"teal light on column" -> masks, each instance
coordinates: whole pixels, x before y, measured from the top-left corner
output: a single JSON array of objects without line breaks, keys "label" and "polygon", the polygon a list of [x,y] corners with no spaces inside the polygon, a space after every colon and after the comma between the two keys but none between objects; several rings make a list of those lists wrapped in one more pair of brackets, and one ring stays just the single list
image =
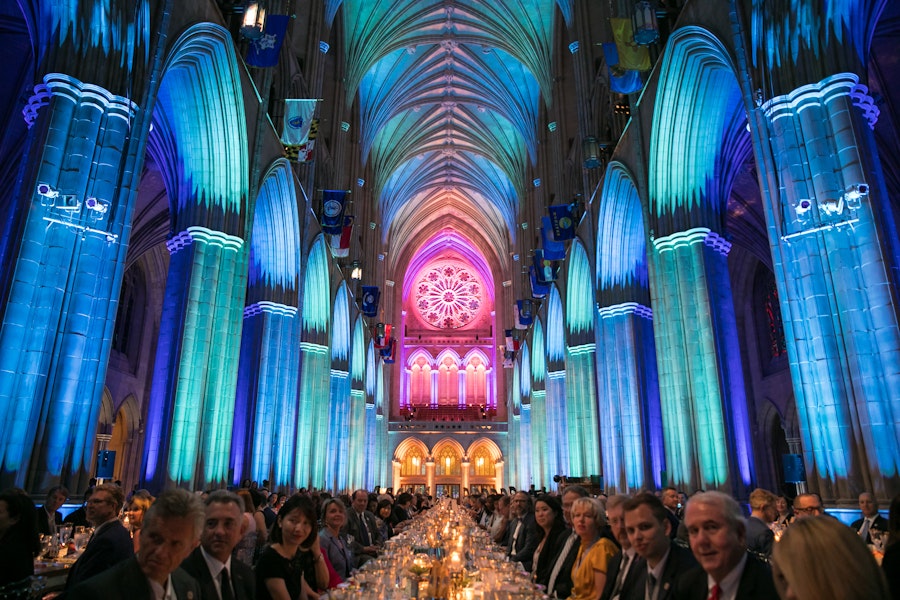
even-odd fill
[{"label": "teal light on column", "polygon": [[567,287],[566,324],[569,334],[577,334],[593,331],[594,326],[595,306],[593,279],[588,258],[583,245],[579,239],[572,243],[569,259],[567,278]]},{"label": "teal light on column", "polygon": [[728,476],[723,401],[719,383],[718,365],[706,268],[703,255],[704,242],[711,231],[702,227],[654,239],[654,316],[660,384],[660,400],[663,421],[668,471],[676,485],[710,488],[724,485]]},{"label": "teal light on column", "polygon": [[519,389],[521,398],[530,398],[532,390],[532,367],[528,343],[523,343],[520,349],[520,359],[516,366],[516,374],[519,379],[520,384]]},{"label": "teal light on column", "polygon": [[368,439],[367,430],[369,426],[367,414],[367,410],[371,405],[367,405],[364,391],[360,389],[351,389],[350,393],[348,426],[349,440],[346,453],[343,457],[347,465],[346,481],[345,485],[346,489],[359,489],[366,486],[366,461],[353,459],[350,457],[366,457]]},{"label": "teal light on column", "polygon": [[546,392],[542,390],[533,392],[530,405],[531,411],[531,442],[529,449],[531,460],[532,482],[539,488],[543,485],[552,484],[553,466],[550,462],[550,450],[549,429],[547,419]]},{"label": "teal light on column", "polygon": [[585,344],[580,346],[570,347],[566,367],[566,407],[569,460],[568,474],[574,476],[601,474],[600,456],[601,450],[599,435],[598,410],[595,379],[596,368],[595,344]]},{"label": "teal light on column", "polygon": [[323,236],[319,235],[309,253],[305,274],[304,297],[302,311],[304,331],[324,333],[328,331],[328,327],[331,314],[331,302],[329,268],[329,251]]},{"label": "teal light on column", "polygon": [[330,397],[327,426],[328,428],[327,443],[321,446],[326,454],[322,457],[326,460],[325,476],[326,488],[331,489],[348,489],[348,469],[349,457],[348,453],[351,438],[350,429],[352,417],[351,392],[350,377],[348,372],[332,368],[330,376]]},{"label": "teal light on column", "polygon": [[540,319],[535,318],[532,332],[532,340],[533,348],[531,358],[531,378],[534,383],[543,382],[546,377],[547,370],[543,328]]},{"label": "teal light on column", "polygon": [[[168,244],[177,255],[187,251],[192,262],[189,291],[185,308],[183,334],[174,400],[168,464],[168,477],[177,483],[193,484],[197,475],[204,483],[223,482],[227,480],[241,327],[246,280],[247,254],[242,239],[199,227],[189,227],[185,233],[172,239]],[[202,276],[216,271],[219,277],[212,283]],[[190,245],[189,250],[177,250],[179,244]],[[203,465],[202,473],[196,473],[197,465]]]},{"label": "teal light on column", "polygon": [[528,489],[528,486],[535,481],[534,458],[534,449],[533,445],[534,433],[532,423],[532,405],[523,403],[519,422],[520,440],[518,445],[520,449],[519,462],[520,466],[519,473],[519,480],[514,484],[520,489]]},{"label": "teal light on column", "polygon": [[326,483],[325,468],[329,459],[329,449],[321,442],[328,439],[329,400],[331,389],[330,349],[326,346],[310,342],[301,342],[300,387],[297,427],[298,434],[294,481],[296,486],[301,487],[313,486],[323,488]]},{"label": "teal light on column", "polygon": [[346,361],[349,359],[351,344],[348,295],[347,287],[345,282],[341,282],[335,297],[334,306],[334,315],[331,342],[332,358],[333,361]]},{"label": "teal light on column", "polygon": [[564,326],[563,307],[558,289],[555,285],[552,285],[546,300],[547,306],[546,348],[548,361],[564,361],[566,356],[566,331]]}]

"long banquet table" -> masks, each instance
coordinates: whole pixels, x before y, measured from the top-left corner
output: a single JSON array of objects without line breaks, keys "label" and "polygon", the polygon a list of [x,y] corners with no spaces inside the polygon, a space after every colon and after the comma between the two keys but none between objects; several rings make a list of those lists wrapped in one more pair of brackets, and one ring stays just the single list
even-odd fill
[{"label": "long banquet table", "polygon": [[401,600],[412,599],[478,600],[537,599],[546,597],[540,587],[532,584],[528,573],[517,563],[508,562],[504,550],[493,544],[487,532],[477,527],[469,515],[451,499],[442,499],[437,506],[414,519],[406,530],[387,541],[379,557],[368,562],[348,582],[328,593],[329,600]]}]

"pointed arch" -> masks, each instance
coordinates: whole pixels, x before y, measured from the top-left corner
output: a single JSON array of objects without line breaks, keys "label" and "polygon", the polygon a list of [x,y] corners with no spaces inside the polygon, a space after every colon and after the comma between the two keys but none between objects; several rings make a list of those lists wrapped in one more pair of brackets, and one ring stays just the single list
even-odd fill
[{"label": "pointed arch", "polygon": [[557,285],[553,285],[547,298],[547,318],[546,341],[547,358],[548,362],[564,361],[566,352],[566,345],[563,310],[563,306]]},{"label": "pointed arch", "polygon": [[572,245],[569,260],[569,268],[567,282],[567,300],[566,321],[569,333],[578,334],[592,331],[594,324],[594,306],[593,279],[587,254],[580,239],[576,239]]},{"label": "pointed arch", "polygon": [[331,346],[332,360],[339,360],[343,361],[348,359],[350,354],[351,339],[350,334],[350,320],[348,294],[346,282],[342,281],[339,286],[335,297],[332,322],[333,324]]},{"label": "pointed arch", "polygon": [[327,333],[330,316],[330,283],[328,251],[324,236],[320,234],[313,242],[306,267],[304,290],[304,298],[302,314],[304,332]]}]

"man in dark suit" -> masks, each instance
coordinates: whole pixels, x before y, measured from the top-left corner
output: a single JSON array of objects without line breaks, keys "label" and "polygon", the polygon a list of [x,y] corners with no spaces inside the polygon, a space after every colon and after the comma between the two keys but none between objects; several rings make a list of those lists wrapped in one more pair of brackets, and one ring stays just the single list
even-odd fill
[{"label": "man in dark suit", "polygon": [[765,489],[757,488],[750,495],[749,499],[751,510],[750,516],[746,519],[746,546],[750,552],[759,554],[767,559],[771,554],[774,541],[774,532],[768,527],[777,517],[775,506],[776,496]]},{"label": "man in dark suit", "polygon": [[201,596],[200,586],[192,577],[179,568],[184,559],[197,547],[205,516],[204,506],[198,497],[185,490],[173,489],[162,493],[145,513],[142,529],[140,550],[136,556],[72,588],[67,595],[67,600],[89,600],[100,598],[107,600],[154,600],[158,598],[174,597],[178,600],[199,600]]},{"label": "man in dark suit", "polygon": [[65,487],[61,486],[54,486],[48,490],[45,502],[41,508],[36,511],[38,532],[39,534],[56,535],[58,531],[58,527],[63,524],[63,518],[58,509],[64,504],[68,497],[69,493]]},{"label": "man in dark suit", "polygon": [[646,569],[646,563],[643,558],[636,553],[629,540],[624,519],[624,505],[629,497],[622,495],[614,495],[607,500],[607,516],[610,528],[621,548],[621,552],[612,558],[609,563],[604,587],[600,600],[617,600],[631,597],[635,592],[638,583]]},{"label": "man in dark suit", "polygon": [[687,528],[692,552],[701,566],[684,575],[677,585],[677,596],[686,600],[705,600],[709,598],[733,598],[737,600],[766,600],[778,597],[769,567],[761,560],[746,552],[745,523],[740,506],[734,499],[720,492],[711,491],[695,495],[688,502],[685,512],[684,522]]},{"label": "man in dark suit", "polygon": [[682,507],[680,503],[680,496],[677,490],[673,487],[667,487],[662,490],[661,498],[662,502],[666,509],[666,516],[670,523],[671,529],[670,538],[674,540],[678,534],[679,526],[681,522],[681,514]]},{"label": "man in dark suit", "polygon": [[223,490],[211,492],[205,501],[205,522],[200,538],[200,545],[181,563],[181,568],[190,575],[199,583],[201,592],[200,600],[251,600],[255,593],[255,577],[252,568],[232,558],[232,551],[243,536],[243,527],[242,500],[236,494]]},{"label": "man in dark suit", "polygon": [[368,500],[368,491],[360,489],[355,491],[352,496],[350,509],[347,516],[347,522],[344,526],[341,533],[353,538],[351,545],[357,561],[357,567],[361,566],[370,559],[376,557],[378,553],[378,547],[383,543],[374,514],[367,510]]},{"label": "man in dark suit", "polygon": [[648,493],[641,493],[626,501],[624,505],[625,525],[630,544],[639,556],[647,562],[628,599],[668,600],[674,598],[675,585],[677,578],[698,564],[690,551],[672,542],[670,537],[671,525],[666,515],[667,509],[655,495]]},{"label": "man in dark suit", "polygon": [[124,491],[116,485],[104,484],[95,487],[86,504],[86,517],[94,528],[94,532],[84,551],[71,568],[67,578],[66,586],[67,590],[82,582],[103,572],[134,555],[133,544],[130,534],[117,518],[124,501]]},{"label": "man in dark suit", "polygon": [[542,533],[537,528],[533,512],[533,505],[531,496],[525,492],[520,491],[513,496],[510,509],[515,518],[509,523],[509,544],[507,550],[507,556],[511,562],[520,562],[526,571],[531,572],[534,553],[541,538]]},{"label": "man in dark suit", "polygon": [[865,543],[870,545],[872,542],[870,532],[875,531],[886,532],[888,529],[888,523],[886,519],[879,514],[877,501],[871,493],[863,492],[858,498],[860,508],[862,512],[862,517],[852,523],[851,527],[858,532]]}]

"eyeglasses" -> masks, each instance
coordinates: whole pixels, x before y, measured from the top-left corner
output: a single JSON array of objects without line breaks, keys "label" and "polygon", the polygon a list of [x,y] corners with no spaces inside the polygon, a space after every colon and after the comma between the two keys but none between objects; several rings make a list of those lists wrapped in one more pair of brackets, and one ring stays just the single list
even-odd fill
[{"label": "eyeglasses", "polygon": [[794,508],[795,512],[799,512],[807,514],[812,514],[821,513],[824,509],[820,506],[810,506],[812,507],[798,508]]},{"label": "eyeglasses", "polygon": [[105,504],[110,504],[114,503],[110,500],[106,499],[104,499],[91,498],[86,501],[86,504],[102,504],[107,503]]}]

